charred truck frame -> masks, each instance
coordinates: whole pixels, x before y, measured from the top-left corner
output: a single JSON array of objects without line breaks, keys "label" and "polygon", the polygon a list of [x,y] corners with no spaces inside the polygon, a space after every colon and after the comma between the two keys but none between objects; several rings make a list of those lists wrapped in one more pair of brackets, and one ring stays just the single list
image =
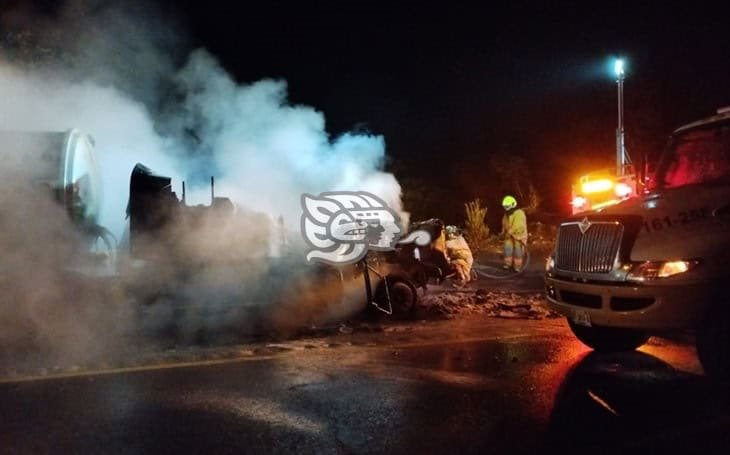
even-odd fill
[{"label": "charred truck frame", "polygon": [[[185,253],[187,249],[182,247],[199,226],[206,224],[206,219],[227,220],[234,216],[234,205],[228,198],[216,197],[214,193],[214,181],[211,177],[211,206],[186,206],[185,187],[183,182],[183,198],[179,200],[173,190],[171,178],[154,174],[150,169],[138,163],[131,173],[129,202],[127,210],[130,226],[130,253],[133,258],[174,267],[173,275],[186,274],[195,267],[196,257]],[[315,285],[318,281],[332,285],[332,276],[337,276],[341,287],[346,280],[362,279],[369,308],[394,317],[406,318],[412,316],[418,303],[418,287],[425,289],[429,281],[440,281],[447,272],[449,266],[443,255],[430,246],[420,247],[413,244],[400,246],[393,252],[372,252],[356,265],[337,268],[323,265],[305,266]],[[435,220],[413,225],[414,229],[426,229],[434,239],[438,238],[443,230],[443,224]],[[214,253],[209,259],[219,260]]]}]

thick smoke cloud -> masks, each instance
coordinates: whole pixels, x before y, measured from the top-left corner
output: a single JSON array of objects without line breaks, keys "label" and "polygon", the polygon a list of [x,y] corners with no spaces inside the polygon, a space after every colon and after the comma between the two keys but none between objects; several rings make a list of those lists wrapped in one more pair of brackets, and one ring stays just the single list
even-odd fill
[{"label": "thick smoke cloud", "polygon": [[[174,78],[181,101],[174,111],[161,120],[163,128],[172,137],[185,140],[181,148],[196,166],[186,168],[188,180],[207,181],[201,170],[207,170],[219,177],[220,193],[227,195],[248,208],[275,216],[282,215],[289,226],[296,226],[301,212],[298,196],[305,192],[314,193],[337,190],[367,190],[375,193],[400,211],[400,189],[393,176],[379,171],[385,156],[385,143],[382,136],[362,134],[346,134],[332,139],[326,132],[324,114],[308,106],[292,106],[287,101],[287,87],[285,81],[265,80],[239,86],[205,50],[196,50]],[[185,136],[189,131],[195,131],[195,139]]]},{"label": "thick smoke cloud", "polygon": [[[136,162],[141,162],[159,174],[170,176],[179,195],[182,180],[187,182],[189,202],[209,204],[209,176],[216,176],[216,195],[230,197],[237,206],[237,225],[211,225],[189,249],[208,253],[211,247],[226,249],[222,239],[238,242],[237,247],[261,259],[261,244],[287,236],[276,231],[280,216],[289,231],[298,230],[300,194],[337,190],[366,190],[376,194],[400,211],[400,187],[392,175],[380,171],[386,153],[383,136],[355,133],[332,137],[327,133],[325,115],[312,107],[290,105],[285,80],[265,80],[240,83],[226,73],[215,57],[204,49],[190,50],[175,21],[145,2],[108,2],[73,0],[55,10],[40,14],[19,1],[13,9],[0,9],[0,100],[0,129],[19,131],[64,131],[74,127],[94,136],[103,192],[99,223],[109,228],[119,240],[125,236],[129,176]],[[35,343],[62,353],[88,353],[91,347],[114,345],[109,338],[100,343],[99,335],[120,333],[133,322],[134,287],[93,286],[68,274],[68,258],[84,249],[66,239],[78,234],[56,202],[47,195],[41,197],[32,175],[34,160],[13,151],[17,172],[6,166],[0,181],[2,231],[0,245],[17,253],[0,259],[3,270],[15,270],[1,281],[0,332],[17,341],[32,332]],[[312,290],[301,276],[289,282],[287,268],[277,271],[275,284],[261,284],[261,277],[272,277],[271,266],[249,264],[235,268],[207,267],[180,289],[191,302],[246,300],[263,307],[277,300],[282,304],[267,318],[271,323],[288,327],[330,319],[333,312],[294,301],[305,294],[317,294],[313,300],[328,299],[332,289]],[[184,316],[190,328],[216,329],[219,323],[191,313]],[[288,287],[277,299],[269,299],[271,289]],[[248,283],[258,283],[256,288],[241,289]],[[101,300],[115,306],[100,309]],[[73,304],[76,313],[63,310]],[[58,318],[59,313],[79,317]],[[333,311],[342,317],[342,306]],[[35,222],[37,229],[24,228]]]},{"label": "thick smoke cloud", "polygon": [[118,347],[131,316],[125,295],[118,285],[104,279],[91,279],[89,274],[97,270],[95,256],[89,254],[88,242],[80,230],[74,227],[68,214],[58,201],[62,189],[58,185],[58,157],[45,153],[58,145],[60,134],[18,134],[0,133],[0,160],[3,164],[0,168],[0,268],[0,361],[0,371],[7,361],[4,357],[9,353],[28,353],[33,355],[18,357],[28,363],[39,353],[47,362],[77,362],[107,355]]},{"label": "thick smoke cloud", "polygon": [[160,172],[176,176],[177,166],[171,157],[165,154],[167,140],[156,133],[151,118],[143,105],[113,87],[104,87],[91,81],[75,82],[57,79],[43,73],[39,74],[14,67],[0,61],[0,94],[3,104],[0,114],[0,122],[3,130],[16,131],[65,131],[72,128],[78,128],[92,135],[96,143],[96,152],[102,180],[102,208],[99,223],[106,226],[119,237],[123,234],[130,173],[136,162],[141,161]]},{"label": "thick smoke cloud", "polygon": [[79,128],[94,136],[104,181],[105,195],[102,222],[119,235],[123,224],[127,178],[137,160],[161,174],[173,176],[178,193],[184,178],[193,188],[192,200],[207,204],[209,191],[206,186],[210,175],[219,180],[219,194],[231,197],[237,204],[276,217],[282,214],[288,227],[296,228],[299,214],[298,194],[342,189],[372,191],[400,211],[400,188],[392,175],[379,172],[386,154],[384,137],[365,134],[346,134],[333,138],[327,133],[324,114],[309,106],[294,106],[288,103],[286,81],[270,80],[238,84],[205,49],[192,50],[186,57],[182,51],[185,41],[174,22],[146,2],[106,2],[73,0],[51,17],[32,16],[32,12],[16,9],[2,14],[5,28],[33,31],[31,43],[35,51],[15,56],[14,66],[0,59],[3,129],[37,130]]}]

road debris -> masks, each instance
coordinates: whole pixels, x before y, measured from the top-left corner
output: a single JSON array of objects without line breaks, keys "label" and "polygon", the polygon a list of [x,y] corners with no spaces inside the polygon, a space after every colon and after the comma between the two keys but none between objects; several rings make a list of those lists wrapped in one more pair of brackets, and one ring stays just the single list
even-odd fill
[{"label": "road debris", "polygon": [[494,317],[518,319],[533,319],[558,318],[558,314],[548,309],[544,295],[540,293],[528,294],[508,292],[495,292],[477,288],[476,292],[445,292],[422,295],[420,306],[425,315],[430,315],[450,318],[458,315],[477,314],[484,314]]}]

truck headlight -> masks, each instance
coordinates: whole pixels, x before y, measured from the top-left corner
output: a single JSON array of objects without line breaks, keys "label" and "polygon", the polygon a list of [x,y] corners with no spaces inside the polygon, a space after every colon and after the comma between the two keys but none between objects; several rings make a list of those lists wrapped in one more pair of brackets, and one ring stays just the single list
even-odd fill
[{"label": "truck headlight", "polygon": [[545,272],[548,273],[552,272],[555,266],[555,261],[553,255],[551,255],[547,258],[545,268]]},{"label": "truck headlight", "polygon": [[669,277],[689,271],[697,265],[700,261],[692,260],[680,260],[676,261],[649,261],[630,264],[628,273],[626,279],[633,281],[646,281]]}]

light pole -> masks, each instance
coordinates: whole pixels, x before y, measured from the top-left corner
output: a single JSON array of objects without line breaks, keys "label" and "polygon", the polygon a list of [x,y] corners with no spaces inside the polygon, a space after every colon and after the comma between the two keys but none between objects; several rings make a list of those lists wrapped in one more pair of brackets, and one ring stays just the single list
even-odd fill
[{"label": "light pole", "polygon": [[616,157],[617,175],[620,176],[624,175],[624,170],[627,163],[627,156],[625,148],[625,140],[623,120],[623,85],[625,74],[624,60],[620,58],[615,60],[614,69],[617,78],[618,96],[618,125],[616,133]]}]

